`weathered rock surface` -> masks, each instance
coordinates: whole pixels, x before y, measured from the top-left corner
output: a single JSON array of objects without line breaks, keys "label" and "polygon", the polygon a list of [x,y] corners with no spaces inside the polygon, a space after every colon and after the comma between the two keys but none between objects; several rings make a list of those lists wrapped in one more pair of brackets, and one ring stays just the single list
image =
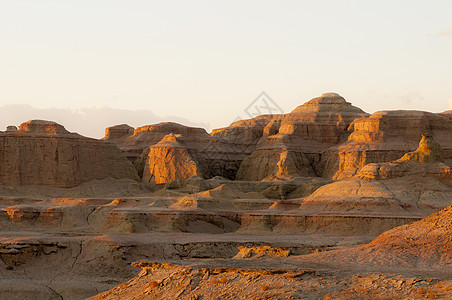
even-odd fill
[{"label": "weathered rock surface", "polygon": [[397,162],[411,161],[431,163],[440,162],[444,162],[443,155],[443,151],[441,145],[436,142],[433,137],[428,134],[423,134],[420,142],[418,148],[414,151],[406,154],[401,158]]},{"label": "weathered rock surface", "polygon": [[[172,123],[163,123],[134,129],[125,124],[107,128],[104,142],[90,139],[68,132],[60,125],[51,122],[33,121],[0,133],[0,150],[4,159],[0,161],[0,178],[20,178],[20,183],[0,182],[0,278],[0,298],[26,298],[67,299],[88,297],[118,285],[114,290],[98,296],[107,298],[124,297],[167,299],[285,297],[338,299],[371,298],[377,291],[382,298],[450,297],[452,288],[449,251],[448,212],[412,227],[392,228],[418,221],[452,203],[452,179],[448,163],[452,157],[451,113],[433,114],[421,112],[381,112],[369,116],[336,94],[329,93],[308,102],[288,114],[263,116],[236,122],[226,128],[215,130],[209,135],[205,130]],[[137,274],[129,264],[139,260],[134,265],[143,269],[141,274],[127,283],[117,285]],[[137,180],[137,171],[114,144],[118,145],[140,172],[141,182]],[[386,230],[392,230],[366,246],[353,246],[367,243]],[[375,268],[387,268],[377,275]],[[348,179],[333,182],[331,177]],[[430,263],[429,256],[439,263]],[[445,289],[435,283],[450,287]]]},{"label": "weathered rock surface", "polygon": [[[108,140],[116,144],[134,164],[140,177],[146,182],[155,175],[149,172],[155,170],[160,170],[158,174],[163,174],[163,170],[166,166],[158,158],[160,154],[168,155],[167,159],[173,161],[173,163],[186,170],[194,170],[192,165],[196,165],[196,172],[192,171],[187,173],[186,171],[177,172],[170,176],[165,175],[168,181],[185,178],[191,176],[198,175],[204,178],[211,178],[217,176],[234,179],[241,160],[240,153],[237,157],[237,150],[217,137],[213,137],[201,128],[195,128],[169,122],[153,125],[140,127],[134,130],[133,135],[129,126],[111,127],[106,129],[106,135],[104,139]],[[165,137],[171,134],[178,137],[176,142],[170,144]],[[164,177],[160,177],[154,182],[164,182]],[[182,166],[185,161],[190,165]],[[181,150],[185,153],[181,157]],[[171,145],[175,147],[172,151]],[[184,159],[179,162],[180,158]],[[190,157],[187,161],[186,157]]]},{"label": "weathered rock surface", "polygon": [[182,179],[194,176],[200,175],[200,171],[198,165],[194,160],[186,148],[177,141],[177,137],[181,135],[168,134],[160,142],[150,147],[150,150],[148,154],[148,158],[146,161],[142,181],[148,183],[161,183],[170,182],[178,179]]},{"label": "weathered rock surface", "polygon": [[427,112],[415,111],[381,111],[373,114],[367,118],[358,119],[352,123],[353,132],[349,137],[347,142],[329,149],[322,155],[322,160],[325,166],[323,176],[330,178],[339,179],[350,177],[356,174],[357,170],[370,163],[376,163],[393,161],[399,159],[408,152],[416,150],[419,141],[425,132],[434,138],[442,148],[445,162],[449,164],[452,157],[452,135],[449,134],[452,130],[452,119],[446,114],[435,114]]},{"label": "weathered rock surface", "polygon": [[108,177],[138,179],[135,169],[114,144],[84,137],[74,133],[70,133],[62,126],[53,122],[37,120],[34,120],[21,124],[18,130],[11,130],[0,133],[0,183],[14,186],[21,185],[44,185],[60,187],[73,187],[85,182],[96,179],[103,179]]},{"label": "weathered rock surface", "polygon": [[422,218],[452,203],[452,191],[449,185],[434,177],[422,176],[410,176],[398,177],[382,181],[372,180],[359,180],[355,179],[338,181],[321,187],[311,195],[303,199],[298,209],[308,214],[337,215],[391,216],[402,216]]},{"label": "weathered rock surface", "polygon": [[355,177],[363,179],[386,179],[411,175],[424,176],[428,175],[451,181],[451,168],[443,163],[443,152],[441,147],[429,134],[424,134],[416,151],[407,153],[401,158],[392,162],[384,163],[375,163],[366,165],[359,170]]},{"label": "weathered rock surface", "polygon": [[[322,299],[395,299],[399,298],[408,299],[449,299],[452,295],[452,283],[449,272],[443,275],[424,274],[420,275],[412,271],[403,270],[399,273],[360,270],[351,268],[343,269],[334,265],[328,265],[328,268],[305,256],[308,259],[300,260],[280,257],[271,259],[251,258],[220,260],[192,260],[188,262],[159,262],[147,260],[137,262],[132,265],[142,269],[139,275],[128,281],[106,292],[89,299],[122,299],[128,297],[136,299],[199,299],[203,298],[214,299],[219,297],[225,299],[283,299],[287,298]],[[324,253],[314,256],[321,257]]]},{"label": "weathered rock surface", "polygon": [[[238,173],[237,178],[241,180],[261,180],[267,177],[280,177],[313,176],[322,174],[323,167],[320,163],[321,153],[325,150],[337,144],[346,139],[348,126],[356,119],[364,117],[368,115],[360,109],[353,106],[342,97],[334,93],[327,93],[298,107],[290,113],[279,117],[278,121],[271,124],[272,128],[271,135],[264,136],[252,154],[243,160]],[[294,162],[290,171],[282,165],[287,156]],[[286,156],[281,163],[279,158]]]}]

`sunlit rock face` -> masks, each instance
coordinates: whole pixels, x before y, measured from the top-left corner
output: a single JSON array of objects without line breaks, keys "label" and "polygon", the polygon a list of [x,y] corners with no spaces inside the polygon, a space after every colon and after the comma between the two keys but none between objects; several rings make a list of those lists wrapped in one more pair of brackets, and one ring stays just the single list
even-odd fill
[{"label": "sunlit rock face", "polygon": [[[204,129],[191,127],[169,122],[139,127],[135,129],[125,124],[107,128],[105,139],[116,144],[133,163],[141,179],[146,183],[153,177],[149,168],[149,161],[159,169],[156,158],[159,147],[153,147],[170,134],[177,135],[177,147],[165,155],[174,156],[172,165],[192,172],[171,172],[178,175],[167,177],[168,180],[185,178],[190,175],[196,175],[206,179],[218,176],[233,180],[256,181],[264,180],[268,181],[289,180],[298,177],[322,177],[330,179],[350,178],[356,174],[360,168],[370,163],[390,162],[399,159],[408,152],[416,150],[423,133],[430,134],[443,149],[444,162],[449,165],[452,160],[452,115],[448,112],[439,114],[417,111],[381,111],[370,115],[348,102],[337,93],[326,93],[299,106],[288,114],[264,115],[251,119],[238,121],[225,128],[215,129],[209,135]],[[423,154],[413,153],[420,159],[427,159]],[[182,147],[185,154],[180,153]],[[156,173],[164,174],[163,170]],[[196,165],[195,172],[192,165]]]},{"label": "sunlit rock face", "polygon": [[115,145],[108,142],[87,138],[77,134],[68,132],[63,126],[53,122],[40,120],[33,120],[21,124],[17,130],[11,129],[0,133],[0,182],[9,185],[44,185],[62,187],[72,187],[94,179],[102,179],[108,177],[138,179],[137,173],[130,162],[126,159],[124,155]]},{"label": "sunlit rock face", "polygon": [[335,93],[326,93],[299,106],[290,113],[281,116],[268,125],[266,133],[261,140],[255,151],[242,162],[237,178],[244,180],[260,180],[270,177],[287,177],[287,170],[281,169],[280,157],[289,157],[294,163],[289,177],[304,176],[320,176],[323,172],[323,166],[321,162],[321,155],[323,151],[346,140],[349,126],[354,120],[368,116],[365,112],[349,103],[342,97]]},{"label": "sunlit rock face", "polygon": [[148,183],[161,183],[170,182],[179,179],[200,175],[200,172],[197,164],[184,146],[177,141],[177,135],[171,134],[166,136],[158,143],[150,147],[143,174],[143,182]]},{"label": "sunlit rock face", "polygon": [[[146,182],[156,180],[161,183],[164,177],[169,180],[180,179],[195,175],[199,175],[205,178],[220,176],[234,180],[243,155],[240,147],[220,137],[210,135],[202,128],[190,127],[175,123],[166,122],[157,124],[140,127],[132,131],[130,126],[124,125],[118,128],[114,127],[107,128],[105,139],[116,144],[134,164],[140,177]],[[167,166],[178,166],[177,169],[190,170],[195,164],[197,172],[175,171],[170,173],[177,174],[169,176],[170,171],[164,171],[164,164],[157,159],[163,155],[173,163]],[[168,135],[172,135],[176,140],[171,144]],[[153,175],[154,170],[163,177]],[[161,175],[167,172],[169,177]],[[190,165],[185,165],[188,161]]]},{"label": "sunlit rock face", "polygon": [[359,169],[355,177],[359,178],[383,180],[392,178],[408,176],[425,176],[429,175],[446,180],[451,180],[451,168],[444,164],[443,153],[442,147],[435,141],[431,135],[427,134],[423,134],[418,147],[415,151],[406,153],[402,158],[391,162],[377,163],[370,163]]},{"label": "sunlit rock face", "polygon": [[[387,162],[399,159],[408,152],[416,150],[419,142],[423,134],[428,134],[434,138],[443,150],[443,156],[446,164],[450,164],[452,157],[452,121],[449,114],[437,114],[419,111],[379,111],[366,118],[358,119],[351,125],[352,132],[345,143],[339,145],[326,150],[322,158],[325,166],[323,176],[338,179],[346,178],[354,175],[362,167],[367,164],[372,163]],[[412,154],[420,158],[420,154]]]},{"label": "sunlit rock face", "polygon": [[403,162],[404,161],[411,161],[432,163],[439,162],[444,162],[443,156],[443,152],[442,148],[440,144],[436,142],[430,134],[422,134],[422,138],[416,151],[411,152],[407,153],[401,158],[397,161]]}]

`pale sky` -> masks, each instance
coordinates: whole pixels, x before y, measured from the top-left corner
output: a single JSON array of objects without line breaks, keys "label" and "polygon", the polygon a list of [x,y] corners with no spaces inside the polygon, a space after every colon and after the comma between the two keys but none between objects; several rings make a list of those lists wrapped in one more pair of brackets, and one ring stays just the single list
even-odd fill
[{"label": "pale sky", "polygon": [[244,110],[263,90],[286,112],[325,92],[337,92],[353,104],[370,113],[386,109],[413,109],[440,112],[448,109],[452,94],[452,1],[263,1],[231,0],[227,1],[71,0],[0,0],[0,131],[11,123],[16,125],[33,118],[44,118],[58,121],[68,129],[88,136],[101,137],[106,126],[124,123],[137,126],[169,120],[211,129],[226,126],[238,117],[246,118]]}]

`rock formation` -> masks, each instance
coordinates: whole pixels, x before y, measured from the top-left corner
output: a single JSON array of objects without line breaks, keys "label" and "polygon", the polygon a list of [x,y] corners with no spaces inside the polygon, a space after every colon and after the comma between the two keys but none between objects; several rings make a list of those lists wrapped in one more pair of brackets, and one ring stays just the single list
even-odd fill
[{"label": "rock formation", "polygon": [[452,137],[449,133],[452,129],[452,121],[447,114],[436,114],[418,111],[381,111],[375,113],[368,117],[354,121],[351,127],[353,131],[348,138],[347,142],[328,149],[322,156],[322,160],[325,166],[323,176],[330,178],[339,179],[350,177],[354,175],[360,168],[367,164],[393,161],[402,157],[405,153],[415,150],[423,133],[428,133],[442,146],[445,162],[449,164],[452,157]]},{"label": "rock formation", "polygon": [[168,134],[160,142],[150,147],[150,150],[148,154],[148,158],[146,161],[142,181],[146,183],[164,183],[199,175],[200,173],[197,163],[193,159],[185,147],[178,142],[177,137],[181,135]]},{"label": "rock formation", "polygon": [[443,151],[441,145],[436,142],[430,134],[423,134],[420,142],[418,148],[414,151],[406,154],[401,158],[397,162],[412,161],[432,163],[439,162],[444,162],[443,155]]},{"label": "rock formation", "polygon": [[451,178],[451,171],[450,167],[444,164],[443,153],[441,146],[435,141],[431,135],[424,133],[417,149],[417,150],[407,153],[400,159],[386,163],[374,163],[366,165],[359,170],[355,176],[356,178],[371,179],[386,179],[412,175],[423,176],[432,175],[439,178],[450,180]]},{"label": "rock formation", "polygon": [[327,93],[298,107],[290,113],[279,117],[278,122],[271,123],[272,130],[268,130],[270,134],[263,137],[256,150],[242,162],[237,178],[241,180],[261,180],[269,176],[272,177],[281,175],[281,169],[278,165],[279,158],[287,155],[297,162],[292,168],[291,175],[298,176],[311,176],[322,175],[323,167],[320,162],[322,152],[346,139],[348,127],[355,119],[364,117],[368,115],[360,109],[351,105],[342,97],[334,93]]},{"label": "rock formation", "polygon": [[[46,121],[29,121],[17,128],[10,125],[0,136],[0,299],[38,298],[53,299],[85,298],[115,288],[95,297],[110,299],[133,297],[163,299],[236,298],[304,298],[333,299],[380,298],[433,298],[448,299],[452,297],[450,233],[450,215],[452,200],[452,177],[449,165],[452,161],[452,113],[439,114],[411,111],[378,112],[370,116],[332,92],[301,105],[288,114],[266,115],[239,121],[208,134],[204,129],[189,127],[174,123],[163,123],[135,128],[124,124],[107,128],[104,139],[99,141],[68,132],[61,125]],[[142,268],[141,274],[124,284],[137,273],[133,266]],[[428,216],[449,205],[443,212]]]},{"label": "rock formation", "polygon": [[95,179],[102,179],[108,177],[138,179],[135,169],[116,146],[110,143],[84,137],[74,133],[70,133],[62,126],[53,122],[38,120],[34,120],[21,124],[18,130],[10,130],[0,133],[0,159],[0,182],[9,185],[44,185],[60,187],[73,187],[85,182]]},{"label": "rock formation", "polygon": [[[134,130],[132,135],[131,127],[122,124],[119,128],[115,127],[107,128],[105,139],[116,144],[134,164],[140,177],[147,183],[153,175],[149,173],[144,173],[150,170],[147,166],[149,163],[149,153],[152,149],[154,156],[160,145],[156,145],[169,134],[178,135],[177,142],[173,144],[178,150],[173,151],[169,150],[168,155],[176,154],[180,154],[180,149],[184,148],[186,152],[190,157],[190,164],[194,163],[197,167],[197,172],[188,173],[184,172],[174,174],[185,174],[182,178],[175,176],[168,177],[168,179],[180,179],[185,178],[187,174],[197,174],[205,178],[211,178],[217,176],[234,179],[241,159],[240,154],[220,138],[211,136],[203,128],[195,128],[169,122],[140,127]],[[162,144],[166,150],[171,147],[167,140]],[[177,163],[178,158],[174,157],[172,160]],[[186,169],[192,169],[192,166],[187,166]],[[155,159],[153,162],[159,163]],[[185,155],[182,157],[189,157]]]}]

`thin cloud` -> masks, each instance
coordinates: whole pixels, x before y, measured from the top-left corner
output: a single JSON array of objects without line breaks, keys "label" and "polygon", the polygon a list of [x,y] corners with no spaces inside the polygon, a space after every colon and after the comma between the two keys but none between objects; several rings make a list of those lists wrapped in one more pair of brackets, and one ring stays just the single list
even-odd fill
[{"label": "thin cloud", "polygon": [[407,105],[411,105],[418,100],[424,100],[424,98],[420,92],[418,91],[411,91],[407,93],[402,95],[397,96],[397,100],[398,98],[403,104]]},{"label": "thin cloud", "polygon": [[443,37],[446,36],[451,36],[452,34],[452,28],[449,28],[445,30],[434,35]]},{"label": "thin cloud", "polygon": [[449,97],[448,104],[448,110],[452,110],[452,96],[450,99]]},{"label": "thin cloud", "polygon": [[118,109],[105,106],[92,106],[77,110],[53,108],[40,109],[27,104],[16,105],[15,104],[0,106],[0,130],[5,130],[7,126],[12,125],[17,126],[24,122],[34,119],[40,119],[54,121],[64,126],[68,131],[75,132],[88,137],[100,138],[104,136],[105,128],[115,125],[122,124],[128,124],[136,128],[140,126],[153,124],[161,122],[176,122],[187,126],[202,127],[209,131],[209,124],[192,122],[184,118],[175,116],[160,117],[148,110],[130,110]]}]

